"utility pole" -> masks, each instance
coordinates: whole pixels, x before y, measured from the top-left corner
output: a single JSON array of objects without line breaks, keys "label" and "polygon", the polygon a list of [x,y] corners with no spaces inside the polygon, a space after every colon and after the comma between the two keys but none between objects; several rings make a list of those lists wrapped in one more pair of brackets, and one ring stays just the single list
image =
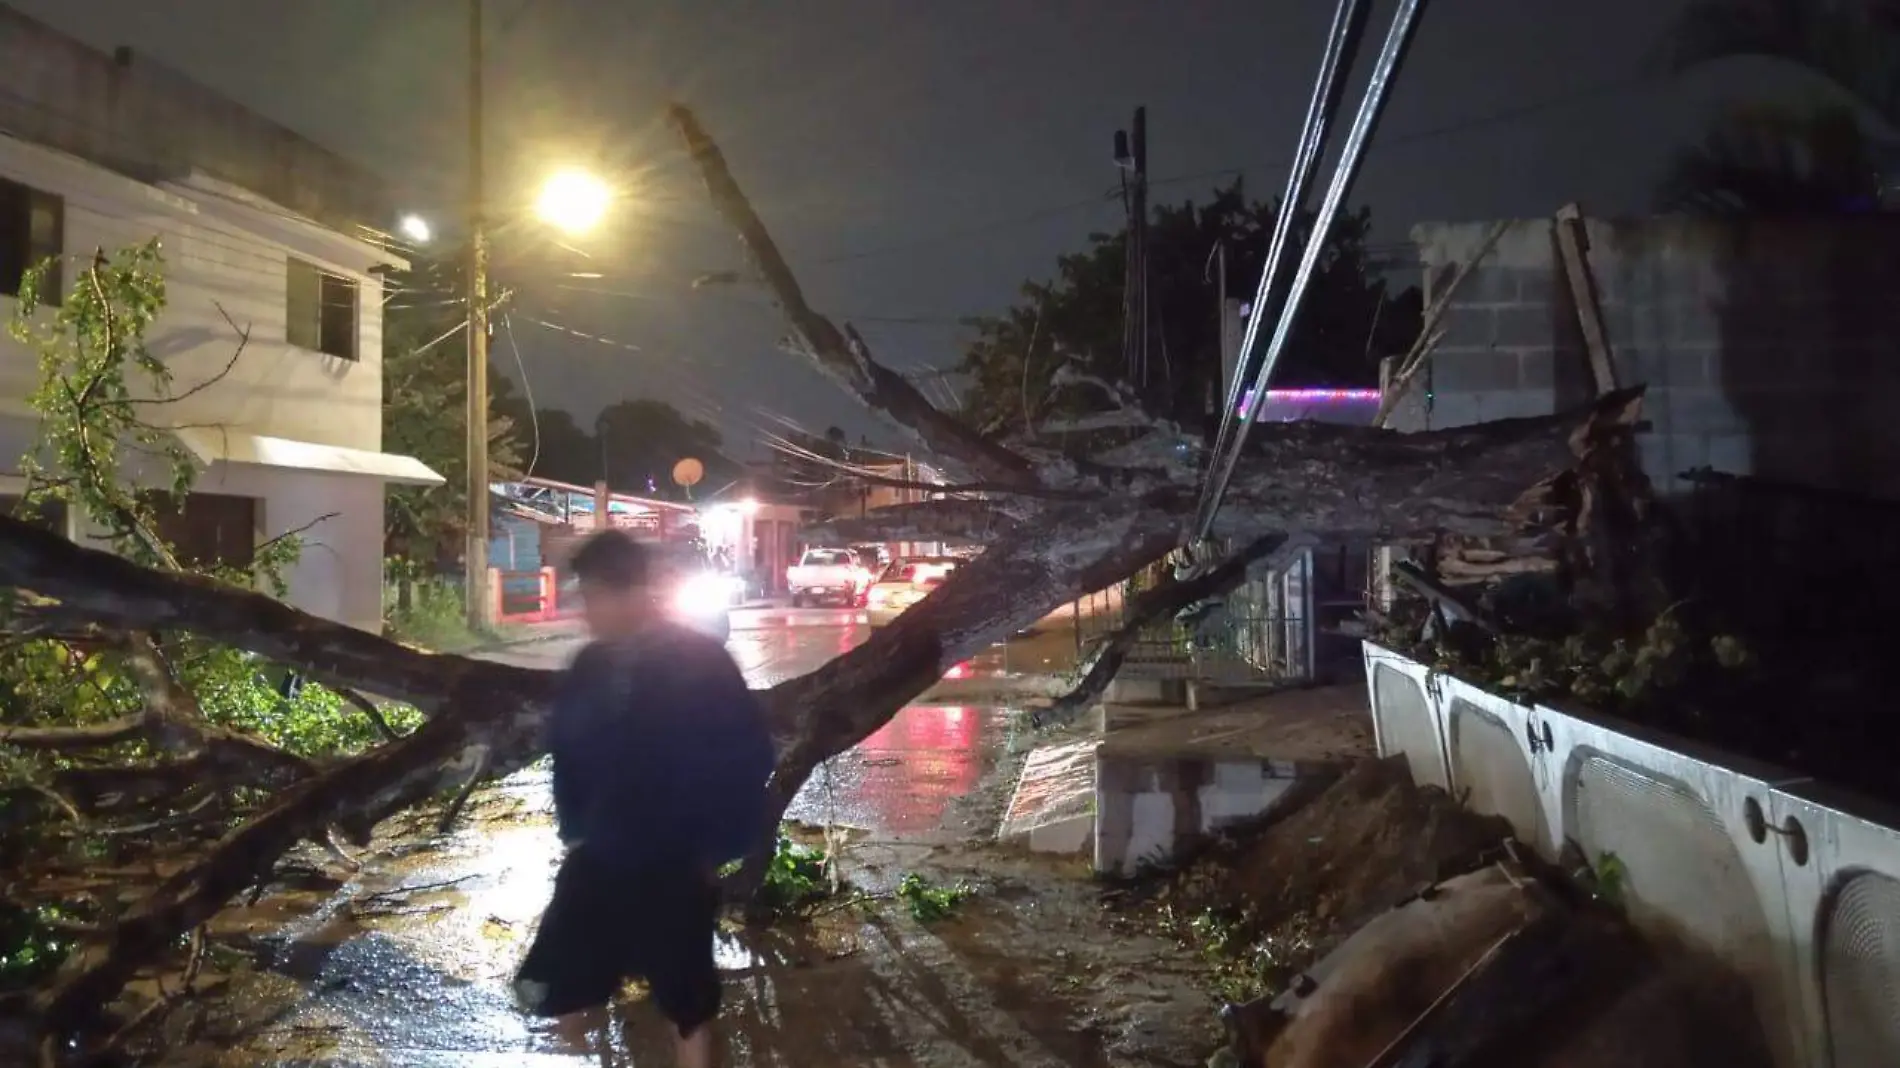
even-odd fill
[{"label": "utility pole", "polygon": [[489,412],[488,369],[487,251],[485,230],[484,134],[484,53],[483,0],[469,0],[469,241],[467,253],[467,485],[468,509],[465,557],[466,617],[471,628],[484,631],[490,623],[488,587],[489,494],[488,419]]},{"label": "utility pole", "polygon": [[1147,202],[1148,162],[1145,107],[1137,107],[1134,113],[1132,130],[1133,170],[1132,210],[1135,241],[1136,319],[1139,331],[1136,343],[1140,371],[1139,384],[1145,392],[1149,385],[1149,352],[1150,332],[1148,316],[1148,221]]},{"label": "utility pole", "polygon": [[1124,340],[1128,379],[1138,392],[1146,397],[1149,377],[1148,356],[1149,337],[1147,295],[1147,155],[1145,107],[1136,107],[1130,131],[1117,131],[1115,138],[1115,161],[1125,172],[1124,187],[1128,220],[1125,250]]},{"label": "utility pole", "polygon": [[1221,422],[1227,414],[1219,409],[1229,393],[1229,386],[1236,374],[1241,339],[1244,327],[1240,301],[1228,295],[1227,261],[1225,239],[1217,241],[1210,255],[1209,264],[1217,292],[1217,316],[1219,355],[1219,375],[1207,383],[1204,404],[1204,432],[1209,449],[1215,444]]}]

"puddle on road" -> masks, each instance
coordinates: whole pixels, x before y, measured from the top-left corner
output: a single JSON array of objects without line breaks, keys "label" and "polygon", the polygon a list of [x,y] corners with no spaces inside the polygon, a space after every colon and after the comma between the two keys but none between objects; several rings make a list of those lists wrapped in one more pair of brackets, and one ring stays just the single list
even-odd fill
[{"label": "puddle on road", "polygon": [[[446,837],[426,836],[426,819],[380,843],[366,870],[343,881],[321,879],[220,919],[220,933],[249,960],[221,999],[208,999],[201,1042],[221,1051],[166,1062],[203,1065],[457,1065],[563,1063],[571,1055],[516,1009],[509,983],[549,896],[561,849],[551,825],[547,770],[535,767],[477,795],[461,828]],[[759,930],[728,928],[719,934],[714,953],[726,980],[736,1064],[774,1064],[787,1055],[813,1063],[902,1062],[920,1042],[950,1043],[964,1052],[944,1064],[1096,1063],[1089,1050],[1056,1042],[1068,1024],[1058,1011],[1026,1032],[1016,1016],[1044,1014],[993,955],[1023,953],[1023,933],[945,930],[902,936],[856,909],[843,909],[806,924]],[[801,793],[793,813],[857,826],[910,843],[865,874],[864,887],[928,861],[934,847],[919,843],[969,838],[949,826],[1007,747],[1018,714],[989,706],[921,705],[908,708]],[[616,1042],[643,1063],[666,1054],[665,1029],[635,994]],[[1066,1046],[1061,1060],[1012,1054],[1051,1042]],[[945,998],[977,1013],[976,1018],[944,1017]],[[998,897],[992,903],[1013,912],[1020,903]]]}]

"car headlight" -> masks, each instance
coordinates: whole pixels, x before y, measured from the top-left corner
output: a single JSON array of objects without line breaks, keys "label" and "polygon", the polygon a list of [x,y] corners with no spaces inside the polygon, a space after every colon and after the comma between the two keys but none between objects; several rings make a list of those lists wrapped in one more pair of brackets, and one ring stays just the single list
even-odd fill
[{"label": "car headlight", "polygon": [[683,583],[674,598],[674,610],[687,614],[698,614],[722,611],[729,607],[738,589],[739,580],[734,577],[714,574],[695,575]]}]

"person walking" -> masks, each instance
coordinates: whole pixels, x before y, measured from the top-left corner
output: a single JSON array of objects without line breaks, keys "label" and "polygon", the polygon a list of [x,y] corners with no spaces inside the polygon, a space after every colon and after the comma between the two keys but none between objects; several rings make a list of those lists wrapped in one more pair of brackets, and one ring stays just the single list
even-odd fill
[{"label": "person walking", "polygon": [[665,618],[651,553],[621,530],[606,530],[589,539],[572,557],[591,640],[575,657],[560,685],[548,728],[557,827],[566,849],[545,914],[516,978],[516,991],[530,1014],[558,1018],[561,1031],[576,1038],[605,1023],[605,1009],[626,979],[641,979],[649,986],[653,1003],[677,1031],[680,1068],[711,1068],[721,991],[714,956],[721,865],[743,856],[768,833],[766,784],[776,755],[761,707],[721,643]]}]

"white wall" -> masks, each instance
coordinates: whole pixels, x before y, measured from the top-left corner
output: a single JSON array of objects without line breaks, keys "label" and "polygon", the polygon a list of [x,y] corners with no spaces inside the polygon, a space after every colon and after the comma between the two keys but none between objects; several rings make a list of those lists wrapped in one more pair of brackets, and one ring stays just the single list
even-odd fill
[{"label": "white wall", "polygon": [[1747,980],[1777,1068],[1856,1068],[1900,1064],[1900,1017],[1894,1011],[1900,968],[1900,812],[1779,767],[1758,763],[1584,710],[1521,705],[1368,642],[1363,648],[1379,754],[1403,756],[1415,782],[1447,790],[1474,811],[1507,819],[1521,841],[1554,860],[1572,842],[1594,866],[1615,855],[1622,908],[1640,928],[1713,954]]},{"label": "white wall", "polygon": [[[229,373],[205,389],[153,414],[183,424],[216,424],[254,433],[371,450],[380,450],[382,371],[382,288],[369,269],[380,256],[368,247],[310,225],[287,221],[280,209],[253,207],[181,184],[162,189],[133,181],[79,160],[13,138],[0,137],[0,176],[65,198],[64,241],[68,286],[97,248],[110,252],[157,238],[163,252],[168,304],[147,338],[149,348],[173,369],[175,395],[216,377],[231,361],[240,339],[225,313],[250,337]],[[290,346],[286,339],[288,257],[292,255],[359,283],[358,361],[347,361]],[[10,338],[0,339],[0,390],[8,397],[25,397],[38,382],[35,354]],[[18,306],[13,297],[0,297],[0,314],[10,320]]]},{"label": "white wall", "polygon": [[297,565],[289,574],[288,602],[311,613],[372,631],[380,629],[382,619],[384,486],[376,479],[240,465],[218,465],[201,476],[196,486],[200,491],[258,498],[262,501],[260,542],[297,530],[304,546]]},{"label": "white wall", "polygon": [[[160,189],[38,146],[0,135],[0,176],[63,197],[67,289],[96,249],[112,251],[157,238],[161,242],[168,303],[146,339],[150,350],[172,368],[174,396],[217,380],[174,404],[153,406],[152,423],[216,428],[380,452],[382,384],[382,287],[370,269],[389,258],[366,245],[299,220],[240,191],[195,178]],[[258,498],[266,539],[330,515],[304,533],[304,556],[289,578],[291,603],[315,614],[369,629],[381,627],[384,484],[375,478],[216,462],[199,474],[198,490]],[[358,282],[357,360],[349,361],[293,347],[286,340],[288,261],[291,255]],[[15,470],[18,457],[37,435],[36,420],[18,411],[38,383],[37,356],[7,336],[0,339],[0,397],[11,402],[0,432],[0,471]],[[0,315],[10,322],[18,306],[14,297],[0,296]],[[250,337],[233,364],[242,328]],[[127,474],[144,481],[134,464]]]}]

